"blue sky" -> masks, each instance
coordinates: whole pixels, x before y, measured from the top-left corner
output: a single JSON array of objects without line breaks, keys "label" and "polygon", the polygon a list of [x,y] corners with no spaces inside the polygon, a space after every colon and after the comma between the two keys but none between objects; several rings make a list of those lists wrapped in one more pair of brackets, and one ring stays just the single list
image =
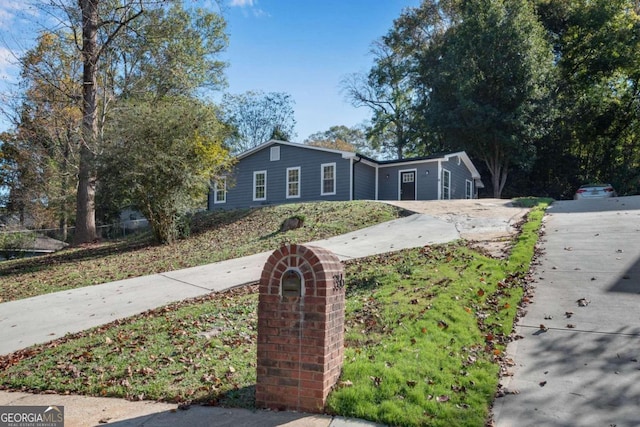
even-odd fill
[{"label": "blue sky", "polygon": [[[272,91],[289,93],[295,101],[296,141],[302,141],[312,133],[325,130],[334,125],[354,126],[370,118],[368,109],[352,107],[340,92],[340,81],[350,73],[368,71],[373,61],[369,52],[372,42],[386,33],[404,8],[418,5],[420,0],[224,0],[223,14],[227,21],[230,44],[222,58],[229,63],[226,74],[229,85],[224,91],[235,94],[251,90]],[[14,65],[13,53],[21,54],[22,49],[31,47],[38,27],[34,22],[44,22],[27,0],[3,0],[0,6],[0,103],[7,103],[7,88],[16,83],[18,70]],[[6,130],[9,124],[0,117],[0,131]],[[194,0],[195,4],[207,2]]]}]

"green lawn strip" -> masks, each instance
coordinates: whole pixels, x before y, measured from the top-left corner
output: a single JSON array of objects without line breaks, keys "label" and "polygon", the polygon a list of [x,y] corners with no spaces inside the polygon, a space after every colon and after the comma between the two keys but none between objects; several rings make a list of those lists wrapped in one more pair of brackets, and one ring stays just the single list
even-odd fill
[{"label": "green lawn strip", "polygon": [[[353,308],[353,315],[349,316],[345,360],[340,387],[331,394],[327,409],[333,413],[367,419],[391,425],[483,425],[497,385],[498,371],[493,344],[487,342],[488,329],[479,329],[479,318],[496,307],[487,306],[488,297],[501,279],[500,261],[487,258],[461,245],[447,245],[396,253],[373,264],[371,273],[378,275],[377,287],[366,286],[361,290],[350,288],[349,308]],[[384,276],[380,274],[381,265],[386,265]],[[369,282],[360,278],[361,283]]]},{"label": "green lawn strip", "polygon": [[68,336],[45,345],[37,346],[0,358],[0,387],[35,392],[51,391],[87,395],[121,397],[133,400],[149,399],[175,402],[194,401],[215,403],[219,400],[239,406],[252,406],[254,399],[252,390],[255,384],[257,305],[256,287],[252,286],[207,296],[149,311],[141,315]]},{"label": "green lawn strip", "polygon": [[339,386],[330,396],[327,406],[328,412],[400,426],[448,426],[453,425],[482,426],[486,423],[498,384],[500,366],[504,361],[504,350],[509,338],[537,241],[538,233],[547,203],[543,201],[534,208],[523,225],[508,262],[490,259],[460,245],[439,246],[389,255],[389,259],[378,258],[370,272],[361,266],[350,280],[348,307],[356,316],[348,316],[345,361]]},{"label": "green lawn strip", "polygon": [[[420,426],[456,425],[481,426],[485,424],[498,386],[498,375],[529,267],[524,268],[526,254],[533,255],[535,242],[528,234],[537,235],[544,209],[535,207],[515,244],[512,255],[522,258],[516,262],[490,258],[468,247],[465,242],[425,247],[348,262],[344,268],[347,282],[345,353],[343,373],[327,404],[328,413],[362,418],[393,425]],[[180,402],[191,401],[252,408],[254,404],[257,295],[253,286],[208,296],[150,311],[141,315],[0,358],[0,388],[28,391],[68,393]]]},{"label": "green lawn strip", "polygon": [[[383,203],[357,201],[353,202],[327,202],[292,204],[255,209],[224,212],[205,212],[193,218],[191,236],[172,245],[151,245],[148,235],[136,236],[128,240],[94,245],[66,250],[47,256],[9,261],[0,263],[0,302],[25,298],[42,294],[129,278],[186,268],[276,249],[284,243],[301,243],[334,236],[396,218],[400,215],[400,211],[394,207]],[[302,228],[282,233],[278,232],[281,224],[287,217],[304,216],[305,222]]]}]

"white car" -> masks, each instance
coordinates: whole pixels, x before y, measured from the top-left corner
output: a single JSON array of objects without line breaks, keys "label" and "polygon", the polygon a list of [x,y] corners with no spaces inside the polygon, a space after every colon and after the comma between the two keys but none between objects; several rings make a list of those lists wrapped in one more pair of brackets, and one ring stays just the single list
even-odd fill
[{"label": "white car", "polygon": [[614,189],[610,184],[602,183],[596,184],[590,184],[582,185],[576,192],[574,196],[574,200],[615,197],[618,196]]}]

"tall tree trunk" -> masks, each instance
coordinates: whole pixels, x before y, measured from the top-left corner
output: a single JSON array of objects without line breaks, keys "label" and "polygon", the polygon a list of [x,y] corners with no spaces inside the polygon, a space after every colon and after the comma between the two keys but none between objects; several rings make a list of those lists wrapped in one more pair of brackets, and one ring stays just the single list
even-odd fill
[{"label": "tall tree trunk", "polygon": [[498,167],[498,170],[490,170],[491,174],[492,183],[493,191],[493,197],[499,199],[505,186],[508,174],[507,173],[506,168]]},{"label": "tall tree trunk", "polygon": [[78,0],[82,13],[82,28],[83,42],[82,46],[83,64],[83,100],[82,145],[80,150],[76,218],[76,227],[74,238],[74,244],[90,242],[96,239],[95,208],[95,192],[96,176],[93,151],[97,137],[97,105],[96,101],[97,87],[97,62],[99,50],[97,43],[98,19],[98,6],[99,0]]},{"label": "tall tree trunk", "polygon": [[66,242],[68,235],[68,222],[69,218],[68,211],[68,192],[67,188],[69,179],[67,173],[68,162],[65,152],[64,166],[63,173],[59,190],[60,203],[58,208],[59,230],[59,239]]},{"label": "tall tree trunk", "polygon": [[404,157],[404,145],[405,147],[404,135],[402,127],[402,123],[401,120],[397,120],[395,124],[396,124],[396,139],[397,159],[401,161]]},{"label": "tall tree trunk", "polygon": [[492,155],[484,157],[485,163],[490,172],[494,198],[500,198],[506,182],[508,174],[508,162],[499,144],[494,144]]}]

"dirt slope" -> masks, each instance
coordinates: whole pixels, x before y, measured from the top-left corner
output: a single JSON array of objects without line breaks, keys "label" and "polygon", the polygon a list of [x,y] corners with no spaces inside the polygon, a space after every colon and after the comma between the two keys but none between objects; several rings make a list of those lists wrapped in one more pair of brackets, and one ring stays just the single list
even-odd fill
[{"label": "dirt slope", "polygon": [[389,203],[413,212],[427,214],[454,224],[460,234],[461,238],[471,241],[478,247],[487,251],[493,256],[502,257],[510,247],[512,238],[517,232],[517,226],[529,211],[529,209],[515,206],[511,200],[501,199],[473,199],[469,200],[410,201],[390,201]]}]

